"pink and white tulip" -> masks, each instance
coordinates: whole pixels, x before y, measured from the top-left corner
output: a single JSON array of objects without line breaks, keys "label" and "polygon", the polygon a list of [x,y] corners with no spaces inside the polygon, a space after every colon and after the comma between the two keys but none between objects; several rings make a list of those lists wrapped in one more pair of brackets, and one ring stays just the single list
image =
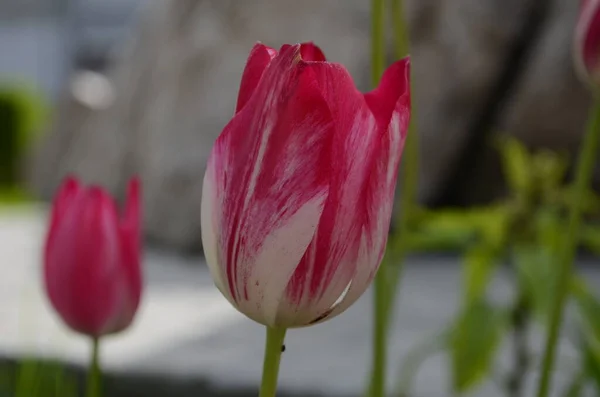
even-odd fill
[{"label": "pink and white tulip", "polygon": [[327,62],[321,50],[311,43],[284,46],[278,51],[259,43],[252,50],[242,77],[235,114],[216,141],[207,165],[202,194],[202,239],[207,262],[217,287],[236,308],[253,320],[271,327],[299,327],[313,324],[340,314],[361,296],[371,282],[383,257],[388,235],[398,168],[409,122],[410,104],[408,59],[395,62],[385,73],[378,88],[364,95],[357,90],[350,75],[342,65]]},{"label": "pink and white tulip", "polygon": [[581,3],[579,17],[576,27],[575,33],[574,54],[577,71],[584,80],[595,86],[600,86],[600,0],[583,0]]}]

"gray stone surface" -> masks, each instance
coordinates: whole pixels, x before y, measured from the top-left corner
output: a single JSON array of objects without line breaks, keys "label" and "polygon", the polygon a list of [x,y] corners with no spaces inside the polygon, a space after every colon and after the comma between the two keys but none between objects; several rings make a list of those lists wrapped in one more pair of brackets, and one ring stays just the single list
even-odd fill
[{"label": "gray stone surface", "polygon": [[[194,257],[184,258],[152,250],[146,254],[145,266],[147,283],[143,306],[132,329],[123,335],[107,340],[103,350],[103,359],[106,369],[114,373],[170,376],[174,379],[203,379],[227,390],[256,387],[260,377],[264,338],[262,327],[245,318],[231,307],[215,288],[205,267],[197,266],[201,259]],[[17,211],[0,210],[0,343],[0,355],[19,357],[28,353],[84,364],[89,352],[85,339],[69,332],[48,306],[40,287],[39,258],[44,229],[44,211],[29,209]],[[368,376],[371,330],[372,298],[369,290],[353,307],[335,319],[314,327],[289,331],[281,368],[281,390],[299,393],[315,391],[325,395],[360,396]],[[398,365],[412,347],[443,327],[456,311],[459,297],[461,275],[456,258],[432,256],[412,258],[408,261],[400,295],[395,310],[396,318],[388,349],[391,363],[390,388],[397,381]],[[449,395],[448,364],[444,355],[437,355],[428,360],[417,375],[413,397],[444,397]],[[557,378],[560,385],[576,368],[576,355],[571,344],[562,340]],[[499,303],[511,298],[511,288],[501,271],[493,286],[491,296]],[[600,272],[596,267],[598,262],[581,263],[580,269],[592,286],[600,286]],[[491,381],[474,391],[471,396],[494,397],[502,395]],[[495,368],[500,372],[510,368],[509,351],[505,346]],[[542,339],[537,331],[532,340],[537,351]],[[526,395],[534,395],[531,387]]]}]

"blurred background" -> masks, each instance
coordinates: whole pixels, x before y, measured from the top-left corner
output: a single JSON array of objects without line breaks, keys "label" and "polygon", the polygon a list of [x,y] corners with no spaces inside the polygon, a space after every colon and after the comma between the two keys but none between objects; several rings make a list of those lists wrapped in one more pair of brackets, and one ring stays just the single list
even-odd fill
[{"label": "blurred background", "polygon": [[[213,142],[233,113],[241,73],[251,46],[257,41],[276,47],[289,42],[315,41],[331,60],[346,65],[360,90],[369,90],[370,3],[366,0],[169,0],[0,0],[0,230],[1,259],[13,258],[0,265],[0,283],[35,286],[38,242],[42,237],[45,203],[67,173],[75,173],[88,182],[100,183],[121,198],[130,175],[139,174],[144,182],[145,236],[148,244],[149,306],[135,334],[149,338],[157,331],[165,344],[148,353],[151,339],[139,345],[125,341],[106,354],[116,373],[161,374],[174,389],[173,377],[189,379],[218,379],[229,388],[254,387],[263,348],[243,346],[247,337],[262,343],[261,332],[253,324],[229,334],[219,333],[205,323],[228,324],[241,320],[214,295],[201,256],[199,204],[204,167]],[[430,208],[471,208],[505,200],[511,193],[503,171],[499,137],[516,137],[529,151],[548,149],[565,161],[568,176],[581,139],[592,96],[574,74],[571,42],[580,4],[572,0],[405,0],[405,12],[410,28],[414,104],[420,152],[418,197],[421,204]],[[368,367],[370,297],[366,297],[344,316],[309,331],[290,345],[308,344],[313,354],[347,355],[349,361],[326,377],[324,366],[309,367],[310,353],[281,368],[286,393],[313,391],[329,395],[359,395]],[[392,342],[393,358],[400,358],[423,332],[439,327],[456,311],[461,278],[455,251],[409,259],[398,319],[398,337]],[[424,369],[416,388],[422,396],[443,396],[448,379],[442,358]],[[18,328],[2,348],[9,361],[22,355],[28,345]],[[25,309],[16,310],[15,294],[6,293],[5,305],[13,308],[0,324],[14,330]],[[146,352],[123,365],[123,345]],[[40,349],[52,357],[64,350],[45,340]],[[500,297],[511,295],[508,283],[500,281],[496,289]],[[494,396],[493,381],[475,394]],[[595,270],[582,264],[590,280],[600,279]],[[51,319],[37,330],[61,328]],[[49,311],[42,299],[32,298],[41,311]],[[130,388],[125,395],[156,396],[149,391],[137,395]],[[389,62],[394,59],[390,26]],[[596,167],[595,186],[600,186],[600,167]],[[192,331],[207,328],[204,340]],[[178,324],[161,331],[159,323]],[[332,359],[324,359],[325,365],[340,365]],[[198,284],[205,295],[193,295]],[[227,385],[231,371],[236,381]],[[177,337],[168,333],[179,327]]]}]

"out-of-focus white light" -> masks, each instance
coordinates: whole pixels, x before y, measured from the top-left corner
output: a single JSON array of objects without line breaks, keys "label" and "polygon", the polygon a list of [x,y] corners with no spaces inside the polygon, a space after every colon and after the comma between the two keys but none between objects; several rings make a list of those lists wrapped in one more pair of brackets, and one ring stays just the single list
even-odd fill
[{"label": "out-of-focus white light", "polygon": [[99,73],[91,71],[80,71],[75,74],[71,81],[71,90],[73,97],[84,105],[92,109],[97,110],[105,109],[111,105],[115,98],[115,92],[112,84],[107,77]]}]

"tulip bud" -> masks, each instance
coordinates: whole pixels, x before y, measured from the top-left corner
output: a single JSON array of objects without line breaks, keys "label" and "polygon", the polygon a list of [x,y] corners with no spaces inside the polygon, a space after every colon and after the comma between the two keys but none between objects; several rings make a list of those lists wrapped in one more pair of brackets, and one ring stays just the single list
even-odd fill
[{"label": "tulip bud", "polygon": [[254,45],[242,77],[235,115],[219,136],[212,150],[203,183],[202,202],[202,239],[206,260],[217,287],[237,309],[252,319],[267,326],[288,328],[310,325],[338,315],[360,297],[372,280],[381,262],[387,240],[399,163],[408,127],[410,107],[408,58],[397,62],[386,71],[378,88],[364,95],[357,90],[350,75],[342,65],[327,62],[321,50],[311,43],[284,46],[278,52],[261,44]]},{"label": "tulip bud", "polygon": [[600,0],[585,0],[581,2],[579,18],[576,25],[574,49],[575,49],[575,62],[577,71],[584,80],[595,86],[600,86]]},{"label": "tulip bud", "polygon": [[84,187],[75,178],[66,178],[56,195],[52,207],[44,254],[44,271],[46,291],[52,305],[68,326],[76,331],[95,338],[120,331],[128,327],[132,322],[141,298],[142,282],[140,259],[140,185],[138,179],[132,179],[129,183],[124,215],[118,216],[115,201],[102,189],[96,186]]}]

